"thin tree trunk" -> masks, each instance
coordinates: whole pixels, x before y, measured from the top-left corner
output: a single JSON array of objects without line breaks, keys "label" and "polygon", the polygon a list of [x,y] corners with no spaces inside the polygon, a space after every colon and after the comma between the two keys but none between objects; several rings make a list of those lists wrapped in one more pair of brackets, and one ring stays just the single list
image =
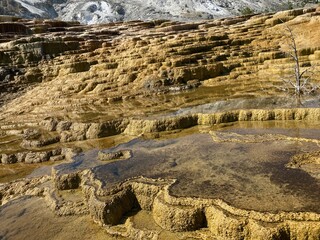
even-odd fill
[{"label": "thin tree trunk", "polygon": [[301,100],[301,95],[302,91],[301,87],[301,75],[299,58],[295,38],[293,34],[291,29],[287,26],[287,31],[289,32],[290,36],[291,45],[290,47],[292,48],[293,52],[291,56],[293,59],[295,63],[295,68],[294,66],[295,74],[295,84],[294,88],[295,92],[296,102],[297,105],[302,105]]}]

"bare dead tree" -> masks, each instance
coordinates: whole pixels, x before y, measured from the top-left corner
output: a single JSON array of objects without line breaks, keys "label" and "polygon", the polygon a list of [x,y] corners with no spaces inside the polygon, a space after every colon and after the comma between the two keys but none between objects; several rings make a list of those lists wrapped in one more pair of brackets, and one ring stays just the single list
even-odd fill
[{"label": "bare dead tree", "polygon": [[294,71],[293,75],[288,75],[290,76],[280,79],[284,82],[286,86],[285,90],[293,89],[297,104],[301,105],[301,96],[315,92],[318,88],[318,85],[312,84],[311,79],[312,74],[313,76],[313,67],[307,67],[302,69],[298,53],[298,49],[295,37],[293,33],[291,28],[285,23],[285,31],[287,32],[288,42],[289,51],[286,53],[290,56],[294,63],[294,68],[293,66]]}]

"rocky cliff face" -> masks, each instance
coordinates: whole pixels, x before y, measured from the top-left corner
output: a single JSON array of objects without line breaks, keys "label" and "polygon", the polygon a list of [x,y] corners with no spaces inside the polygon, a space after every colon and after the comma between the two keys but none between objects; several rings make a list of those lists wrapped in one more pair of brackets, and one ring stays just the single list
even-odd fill
[{"label": "rocky cliff face", "polygon": [[304,5],[306,1],[278,1],[270,0],[248,1],[242,0],[238,1],[218,0],[213,1],[209,0],[202,1],[196,0],[191,0],[175,1],[171,0],[141,1],[125,1],[121,0],[113,1],[105,0],[93,1],[57,0],[3,0],[0,4],[0,14],[6,14],[23,17],[32,18],[58,18],[66,21],[75,20],[83,23],[87,23],[91,24],[96,23],[135,20],[142,20],[165,19],[189,21],[191,20],[217,18],[246,14],[256,12],[272,12],[296,7],[300,7]]}]

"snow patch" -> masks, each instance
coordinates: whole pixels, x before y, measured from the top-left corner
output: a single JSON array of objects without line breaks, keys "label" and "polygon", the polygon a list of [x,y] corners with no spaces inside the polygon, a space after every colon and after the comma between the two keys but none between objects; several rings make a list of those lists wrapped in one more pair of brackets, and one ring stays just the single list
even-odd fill
[{"label": "snow patch", "polygon": [[20,0],[14,0],[19,3],[31,13],[36,14],[40,16],[47,14],[46,13],[46,12],[32,5],[30,5],[31,2],[31,4],[42,2],[42,0],[24,0],[26,1]]},{"label": "snow patch", "polygon": [[[14,12],[15,15],[25,17],[38,16],[44,18],[53,17],[57,17],[62,20],[69,21],[75,20],[83,23],[92,24],[108,22],[135,20],[167,19],[185,21],[191,21],[210,18],[218,18],[239,15],[239,10],[249,7],[256,12],[263,12],[267,9],[272,11],[277,10],[284,10],[290,1],[294,6],[301,6],[304,0],[240,0],[236,1],[228,0],[61,0],[57,1],[49,0],[10,0],[8,3],[9,5],[15,2],[20,3],[26,10]],[[12,11],[9,7],[11,15]]]}]

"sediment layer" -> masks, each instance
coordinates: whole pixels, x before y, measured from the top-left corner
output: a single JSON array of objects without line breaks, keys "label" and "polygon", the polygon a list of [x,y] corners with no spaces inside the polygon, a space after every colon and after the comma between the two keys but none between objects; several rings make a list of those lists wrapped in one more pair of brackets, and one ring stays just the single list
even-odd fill
[{"label": "sediment layer", "polygon": [[[48,185],[51,181],[59,182],[61,179],[53,177],[44,177],[30,181],[21,181],[1,186],[1,204],[20,196],[43,196],[50,208],[58,215],[90,214],[94,221],[104,226],[112,232],[116,225],[122,225],[120,221],[126,214],[134,209],[141,209],[138,211],[151,211],[154,221],[163,229],[171,231],[185,232],[203,229],[208,229],[206,237],[213,236],[219,238],[240,239],[282,239],[286,237],[292,239],[302,239],[306,236],[310,239],[317,239],[320,233],[320,214],[308,212],[283,212],[275,214],[237,209],[219,199],[179,198],[169,195],[169,188],[175,181],[163,180],[157,180],[142,178],[130,179],[111,191],[105,192],[89,170],[79,173],[81,184],[75,187],[82,193],[83,200],[78,196],[78,202],[70,201],[57,197],[56,189],[49,190]],[[121,226],[127,228],[123,235],[127,236],[134,231],[133,226]],[[141,230],[141,238],[147,238],[148,231]],[[161,230],[155,234],[159,236]],[[73,176],[69,175],[72,182]]]},{"label": "sediment layer", "polygon": [[[119,134],[138,136],[142,134],[152,134],[167,131],[190,128],[196,126],[211,126],[217,124],[241,121],[269,121],[273,120],[280,121],[303,121],[318,122],[320,119],[320,109],[316,108],[297,108],[293,109],[268,109],[236,110],[232,111],[207,114],[201,113],[181,116],[167,117],[161,117],[154,119],[126,119],[114,121],[110,121],[103,123],[75,123],[63,121],[59,121],[56,119],[46,120],[38,124],[39,129],[53,132],[61,143],[87,140],[90,139],[102,138]],[[7,164],[19,162],[34,163],[38,162],[63,160],[66,154],[71,154],[78,151],[77,149],[59,149],[44,151],[32,152],[32,147],[27,150],[23,150],[10,153],[2,153],[0,159],[1,163]],[[11,126],[4,125],[0,128],[3,132],[12,133],[12,130],[5,130]],[[36,143],[41,141],[42,136],[41,134],[36,138],[31,141]],[[23,135],[20,141],[21,145],[25,141]],[[42,145],[50,145],[50,141]]]},{"label": "sediment layer", "polygon": [[[82,145],[88,150],[97,147],[89,141],[113,136],[159,138],[162,133],[196,127],[211,127],[226,123],[276,121],[314,124],[319,122],[320,113],[316,103],[307,108],[293,108],[294,98],[284,98],[284,105],[278,105],[284,87],[280,77],[292,72],[291,58],[286,55],[286,37],[282,35],[285,26],[291,27],[298,43],[302,70],[312,67],[317,72],[319,65],[319,8],[286,11],[274,14],[244,16],[193,23],[174,22],[163,20],[148,22],[139,21],[92,26],[84,26],[74,22],[39,20],[32,21],[15,18],[0,17],[1,34],[0,41],[0,164],[32,163],[67,160],[74,170],[81,161],[76,161],[74,157],[79,155]],[[178,232],[180,238],[253,239],[318,239],[320,235],[320,217],[317,211],[271,211],[245,210],[219,198],[211,199],[203,197],[175,196],[172,191],[179,179],[132,177],[109,185],[96,176],[95,170],[64,171],[60,165],[51,174],[35,178],[18,180],[0,185],[0,201],[2,207],[24,197],[44,198],[50,209],[58,215],[88,215],[112,234],[135,239],[166,239]],[[224,106],[207,112],[179,113],[177,109],[215,102],[241,101],[269,99],[267,105],[261,104],[253,110],[250,104],[242,109],[224,110]],[[289,158],[287,167],[303,171],[318,182],[318,154],[314,152]],[[130,150],[121,148],[119,152],[100,151],[100,158],[92,160],[92,164],[115,164],[119,161],[124,164],[134,156]],[[211,132],[210,139],[219,142],[242,142],[253,143],[276,140],[272,137],[227,135]],[[279,141],[294,141],[316,144],[320,140],[278,136]],[[136,221],[140,213],[149,216],[148,228],[141,227]],[[120,142],[111,139],[107,146],[115,146]],[[314,84],[319,83],[319,77],[316,73],[312,79]],[[172,160],[170,167],[177,164]]]},{"label": "sediment layer", "polygon": [[[207,102],[209,97],[213,100],[229,98],[280,94],[286,88],[280,78],[293,71],[290,57],[285,54],[287,41],[283,33],[286,25],[290,26],[296,37],[302,70],[310,66],[315,70],[311,80],[316,84],[319,78],[317,74],[319,58],[319,48],[317,27],[319,20],[317,8],[286,11],[274,14],[246,16],[193,23],[185,23],[165,21],[139,22],[141,21],[89,26],[85,26],[70,22],[41,20],[31,21],[18,19],[0,24],[12,24],[13,32],[3,32],[0,48],[1,60],[1,85],[2,117],[8,121],[33,123],[48,117],[59,117],[63,119],[81,122],[96,122],[100,119],[113,119],[156,112]],[[198,87],[200,85],[212,88],[212,93],[188,99],[182,95],[176,96],[168,94]],[[12,103],[6,105],[10,100],[15,99]],[[21,26],[25,27],[28,31],[22,30]]]}]

